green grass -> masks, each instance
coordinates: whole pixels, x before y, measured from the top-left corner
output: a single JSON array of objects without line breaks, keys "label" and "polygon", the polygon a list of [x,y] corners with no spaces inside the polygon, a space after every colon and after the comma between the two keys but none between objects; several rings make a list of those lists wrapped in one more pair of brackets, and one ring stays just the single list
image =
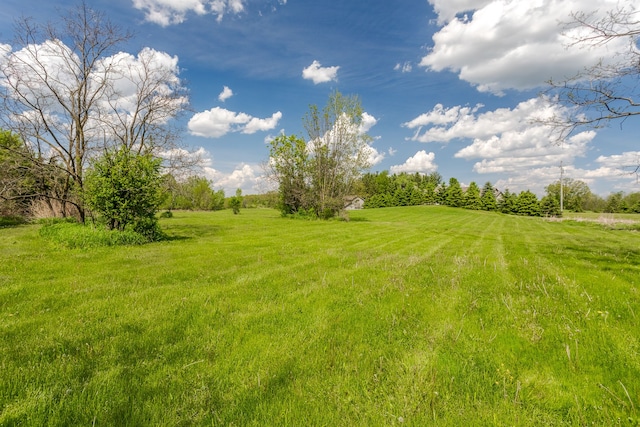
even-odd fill
[{"label": "green grass", "polygon": [[418,425],[638,425],[640,406],[640,233],[573,221],[561,222],[439,207],[370,209],[352,213],[350,222],[289,220],[270,210],[243,210],[239,216],[227,211],[208,213],[178,213],[160,223],[171,240],[146,245],[65,249],[40,236],[38,224],[0,229],[0,425],[239,425]]}]

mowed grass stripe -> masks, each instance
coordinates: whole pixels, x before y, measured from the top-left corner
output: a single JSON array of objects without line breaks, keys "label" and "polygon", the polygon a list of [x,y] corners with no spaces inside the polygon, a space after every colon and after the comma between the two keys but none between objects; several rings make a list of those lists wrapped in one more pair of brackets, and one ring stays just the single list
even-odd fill
[{"label": "mowed grass stripe", "polygon": [[2,322],[0,341],[3,374],[0,386],[0,424],[209,425],[384,425],[402,422],[415,425],[496,424],[520,425],[610,423],[620,419],[637,420],[638,370],[637,314],[640,310],[635,275],[639,235],[572,224],[439,207],[415,207],[354,211],[351,222],[288,220],[269,210],[243,210],[241,214],[179,212],[161,223],[174,240],[140,247],[64,250],[39,241],[34,227],[9,228],[10,238],[0,241],[18,262],[0,266]]}]

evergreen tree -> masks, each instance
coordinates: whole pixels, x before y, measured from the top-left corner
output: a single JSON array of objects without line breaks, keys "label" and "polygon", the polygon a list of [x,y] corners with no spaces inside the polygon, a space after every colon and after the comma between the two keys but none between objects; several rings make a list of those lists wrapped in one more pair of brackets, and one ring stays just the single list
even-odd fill
[{"label": "evergreen tree", "polygon": [[445,182],[441,182],[436,189],[435,198],[437,203],[441,205],[446,205],[447,190],[448,190],[447,186]]},{"label": "evergreen tree", "polygon": [[538,199],[536,195],[530,191],[527,190],[520,193],[517,197],[516,208],[516,212],[518,215],[533,216],[540,216],[540,204]]},{"label": "evergreen tree", "polygon": [[497,210],[498,206],[497,201],[495,196],[495,192],[494,188],[490,182],[486,182],[483,187],[481,195],[481,209],[489,211],[493,211]]},{"label": "evergreen tree", "polygon": [[511,193],[508,189],[506,189],[498,205],[498,209],[503,213],[508,214],[512,214],[516,213],[516,208],[517,196],[515,193]]},{"label": "evergreen tree", "polygon": [[449,181],[449,185],[447,189],[446,194],[445,204],[452,207],[462,207],[464,200],[464,194],[462,190],[461,186],[459,182],[456,178],[452,177]]},{"label": "evergreen tree", "polygon": [[559,217],[563,214],[560,211],[559,200],[552,196],[547,195],[543,197],[540,203],[541,215],[548,217]]},{"label": "evergreen tree", "polygon": [[471,182],[469,187],[464,195],[464,206],[466,209],[479,210],[481,207],[481,203],[480,190],[478,186],[475,182]]}]

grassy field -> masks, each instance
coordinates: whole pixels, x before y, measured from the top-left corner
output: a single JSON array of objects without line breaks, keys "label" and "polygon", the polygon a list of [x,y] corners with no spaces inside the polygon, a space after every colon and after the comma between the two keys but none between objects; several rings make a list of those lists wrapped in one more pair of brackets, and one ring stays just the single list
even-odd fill
[{"label": "grassy field", "polygon": [[0,425],[170,426],[207,425],[373,426],[378,425],[639,425],[640,409],[640,233],[583,222],[549,222],[539,219],[439,207],[410,207],[352,212],[350,222],[289,220],[270,210],[243,210],[239,216],[227,211],[208,213],[178,213],[160,223],[172,240],[147,245],[68,249],[40,237],[38,224],[0,228]]}]

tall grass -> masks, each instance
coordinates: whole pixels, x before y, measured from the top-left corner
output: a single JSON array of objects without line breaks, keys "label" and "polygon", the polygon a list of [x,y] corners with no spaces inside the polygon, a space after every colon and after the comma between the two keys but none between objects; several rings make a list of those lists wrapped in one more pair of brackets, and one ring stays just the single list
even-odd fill
[{"label": "tall grass", "polygon": [[140,246],[95,247],[80,251],[63,248],[40,237],[37,226],[0,229],[0,358],[0,425],[394,425],[637,425],[640,414],[640,321],[640,234],[575,222],[550,223],[543,220],[438,207],[371,209],[351,214],[352,222],[301,221],[281,218],[275,210],[246,210],[242,212],[178,213],[161,225],[172,240]]}]

